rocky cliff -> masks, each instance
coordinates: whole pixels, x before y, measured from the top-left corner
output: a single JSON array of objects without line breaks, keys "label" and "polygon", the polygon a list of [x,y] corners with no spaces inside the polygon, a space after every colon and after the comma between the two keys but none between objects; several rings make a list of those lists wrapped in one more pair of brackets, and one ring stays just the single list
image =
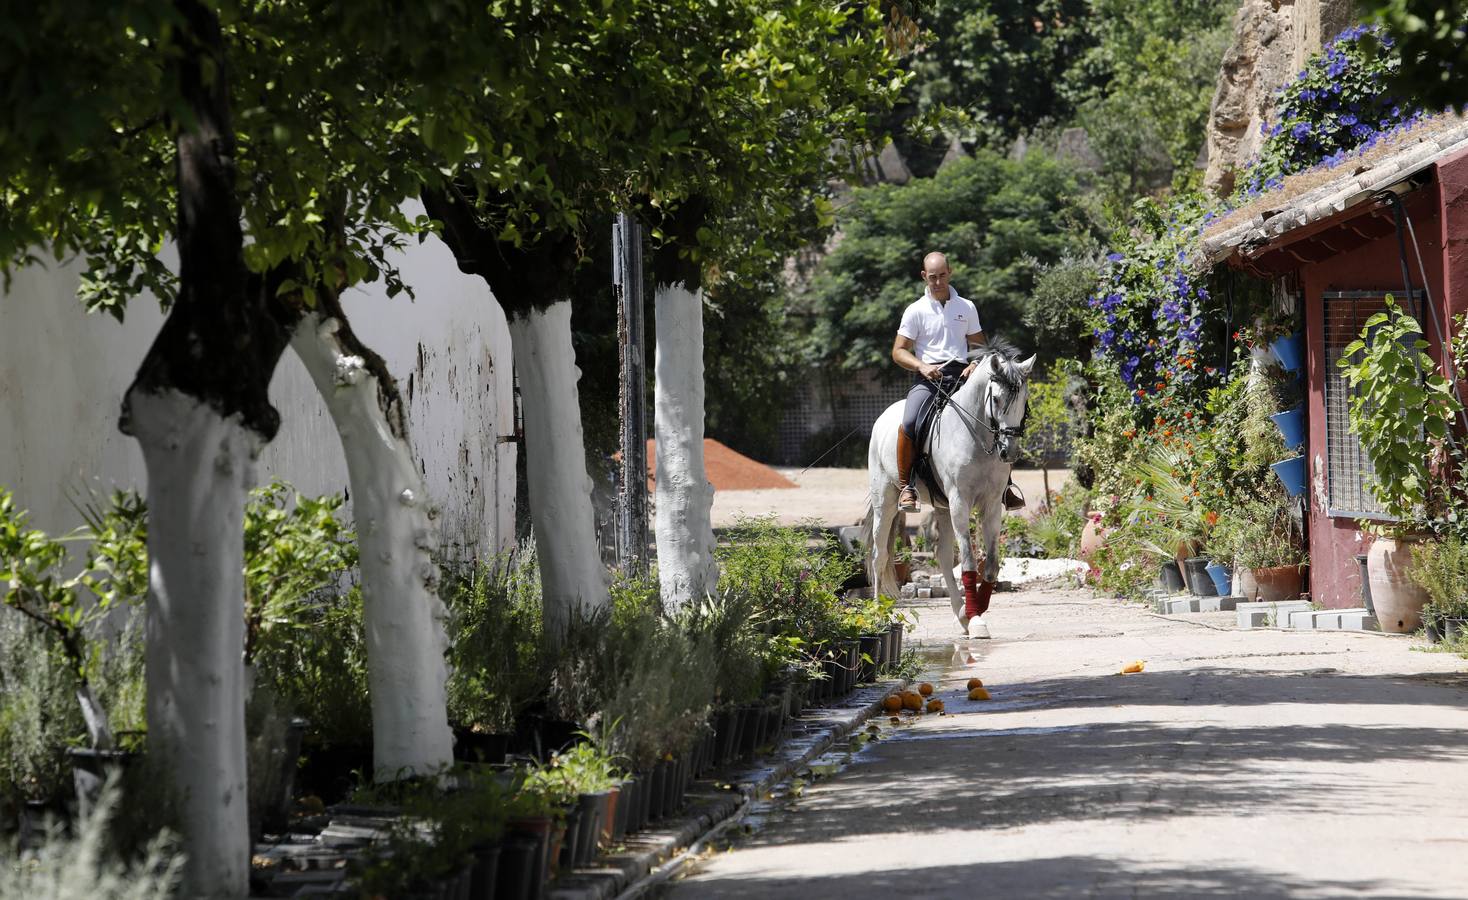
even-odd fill
[{"label": "rocky cliff", "polygon": [[1246,166],[1261,144],[1260,125],[1268,120],[1276,91],[1299,71],[1308,57],[1320,49],[1325,42],[1355,21],[1352,0],[1245,0],[1234,19],[1234,37],[1223,58],[1216,93],[1210,110],[1205,187],[1221,196],[1232,192],[1237,172]]}]

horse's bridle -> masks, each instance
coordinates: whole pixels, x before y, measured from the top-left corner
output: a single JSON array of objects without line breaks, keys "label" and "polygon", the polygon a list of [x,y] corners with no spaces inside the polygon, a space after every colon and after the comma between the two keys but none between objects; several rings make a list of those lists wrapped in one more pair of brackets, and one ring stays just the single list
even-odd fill
[{"label": "horse's bridle", "polygon": [[958,405],[953,403],[952,393],[944,389],[940,382],[937,387],[938,392],[944,397],[945,403],[959,413],[961,417],[972,420],[973,424],[981,426],[990,432],[993,439],[988,448],[984,449],[986,455],[992,455],[999,452],[1001,441],[1007,443],[1024,434],[1028,417],[1028,404],[1018,426],[1009,426],[1002,424],[1001,416],[1007,415],[1019,393],[1017,389],[1009,392],[1007,400],[1002,410],[996,416],[993,392],[993,375],[990,381],[986,386],[985,405],[986,421],[980,421]]}]

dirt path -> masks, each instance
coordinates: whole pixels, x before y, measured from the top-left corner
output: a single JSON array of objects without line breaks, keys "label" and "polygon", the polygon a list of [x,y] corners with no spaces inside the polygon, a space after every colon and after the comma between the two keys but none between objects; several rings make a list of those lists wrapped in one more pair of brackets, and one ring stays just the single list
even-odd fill
[{"label": "dirt path", "polygon": [[[1419,652],[1412,639],[1337,632],[1242,632],[1160,617],[1082,591],[1039,588],[995,596],[992,642],[957,641],[945,601],[921,601],[919,632],[932,679],[953,714],[889,725],[840,771],[777,803],[732,852],[713,857],[669,892],[676,898],[960,897],[1464,897],[1468,889],[1468,663],[1451,655]],[[966,701],[964,683],[982,677],[995,698],[986,704]],[[1145,673],[1118,677],[1122,662],[1145,659]]]},{"label": "dirt path", "polygon": [[[797,524],[812,520],[822,525],[835,526],[857,524],[864,514],[868,489],[866,469],[813,468],[803,471],[793,468],[778,468],[778,472],[796,483],[796,488],[715,492],[712,511],[713,524],[715,528],[731,526],[740,516],[775,516],[781,524]],[[1042,472],[1038,470],[1016,470],[1013,478],[1025,495],[1031,511],[1038,510],[1043,498]],[[1070,474],[1067,470],[1050,470],[1051,490],[1060,490]]]}]

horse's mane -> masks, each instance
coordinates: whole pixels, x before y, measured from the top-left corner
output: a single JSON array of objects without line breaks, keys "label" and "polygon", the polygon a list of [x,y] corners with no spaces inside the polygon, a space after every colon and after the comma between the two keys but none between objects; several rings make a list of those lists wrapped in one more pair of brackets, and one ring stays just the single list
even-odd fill
[{"label": "horse's mane", "polygon": [[1008,391],[1018,390],[1026,380],[1024,374],[1019,368],[1021,351],[1005,338],[995,335],[987,338],[986,343],[970,352],[970,359],[985,360],[989,357],[997,357],[1000,364],[998,371],[992,376]]}]

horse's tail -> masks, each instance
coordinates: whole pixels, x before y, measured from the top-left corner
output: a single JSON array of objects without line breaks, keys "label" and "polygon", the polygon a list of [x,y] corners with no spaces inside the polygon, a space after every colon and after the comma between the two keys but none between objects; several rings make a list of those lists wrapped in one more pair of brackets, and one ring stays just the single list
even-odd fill
[{"label": "horse's tail", "polygon": [[860,524],[860,543],[863,553],[863,560],[862,567],[868,578],[868,583],[875,588],[879,583],[875,570],[874,517],[874,509],[870,496],[865,507],[864,514]]}]

